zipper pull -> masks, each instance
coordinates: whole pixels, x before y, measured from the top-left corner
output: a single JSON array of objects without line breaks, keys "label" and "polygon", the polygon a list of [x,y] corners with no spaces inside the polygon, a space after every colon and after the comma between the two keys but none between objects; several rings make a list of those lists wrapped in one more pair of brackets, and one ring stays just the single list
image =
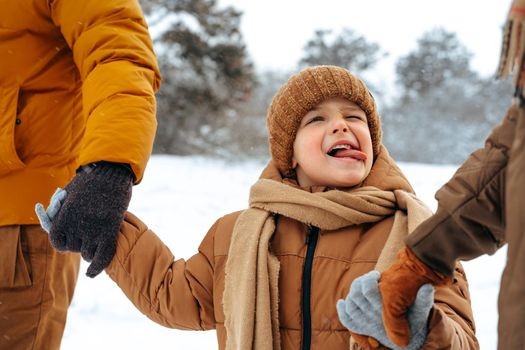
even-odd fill
[{"label": "zipper pull", "polygon": [[308,225],[307,231],[306,234],[306,238],[305,242],[307,246],[308,245],[310,241],[312,233],[314,229],[315,228],[311,225]]}]

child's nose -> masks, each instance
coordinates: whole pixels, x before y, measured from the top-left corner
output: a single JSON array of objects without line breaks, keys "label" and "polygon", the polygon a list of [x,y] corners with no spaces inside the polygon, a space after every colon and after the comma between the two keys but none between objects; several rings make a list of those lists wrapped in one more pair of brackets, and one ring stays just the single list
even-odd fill
[{"label": "child's nose", "polygon": [[335,121],[334,122],[332,126],[332,133],[335,134],[341,132],[348,132],[349,129],[348,128],[347,124],[342,120],[339,119]]}]

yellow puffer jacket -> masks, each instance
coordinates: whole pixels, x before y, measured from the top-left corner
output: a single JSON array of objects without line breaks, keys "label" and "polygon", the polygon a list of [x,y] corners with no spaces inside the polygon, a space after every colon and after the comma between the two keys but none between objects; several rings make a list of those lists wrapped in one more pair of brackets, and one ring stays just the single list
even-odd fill
[{"label": "yellow puffer jacket", "polygon": [[156,127],[154,94],[160,83],[160,75],[150,36],[140,6],[136,0],[97,1],[93,0],[0,0],[0,226],[15,224],[38,224],[34,209],[35,202],[47,203],[56,187],[63,187],[71,178],[79,165],[103,160],[130,164],[139,183],[151,151]]}]

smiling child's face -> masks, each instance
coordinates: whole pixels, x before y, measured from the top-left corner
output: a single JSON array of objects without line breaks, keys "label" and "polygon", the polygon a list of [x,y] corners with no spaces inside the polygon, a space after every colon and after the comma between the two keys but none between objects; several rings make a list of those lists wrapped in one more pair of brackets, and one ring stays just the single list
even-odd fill
[{"label": "smiling child's face", "polygon": [[372,142],[365,112],[356,104],[344,98],[338,97],[323,101],[306,114],[301,120],[294,143],[294,152],[292,162],[299,185],[303,187],[311,186],[350,187],[361,183],[368,175],[372,166],[373,160]]}]

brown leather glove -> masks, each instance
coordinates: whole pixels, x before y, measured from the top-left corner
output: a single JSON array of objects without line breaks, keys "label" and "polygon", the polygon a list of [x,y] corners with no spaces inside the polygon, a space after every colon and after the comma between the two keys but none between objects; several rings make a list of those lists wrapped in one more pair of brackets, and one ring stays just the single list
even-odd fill
[{"label": "brown leather glove", "polygon": [[401,347],[405,347],[409,344],[410,336],[410,331],[407,313],[410,306],[414,303],[418,290],[425,284],[429,283],[435,286],[440,286],[452,283],[452,279],[434,271],[420,260],[406,246],[400,250],[398,260],[389,268],[381,274],[380,280],[378,285],[383,303],[383,311],[382,315],[383,321],[387,335],[392,342]]},{"label": "brown leather glove", "polygon": [[385,347],[374,338],[369,336],[354,333],[350,331],[351,335],[353,339],[359,346],[361,350],[387,350],[389,349]]}]

